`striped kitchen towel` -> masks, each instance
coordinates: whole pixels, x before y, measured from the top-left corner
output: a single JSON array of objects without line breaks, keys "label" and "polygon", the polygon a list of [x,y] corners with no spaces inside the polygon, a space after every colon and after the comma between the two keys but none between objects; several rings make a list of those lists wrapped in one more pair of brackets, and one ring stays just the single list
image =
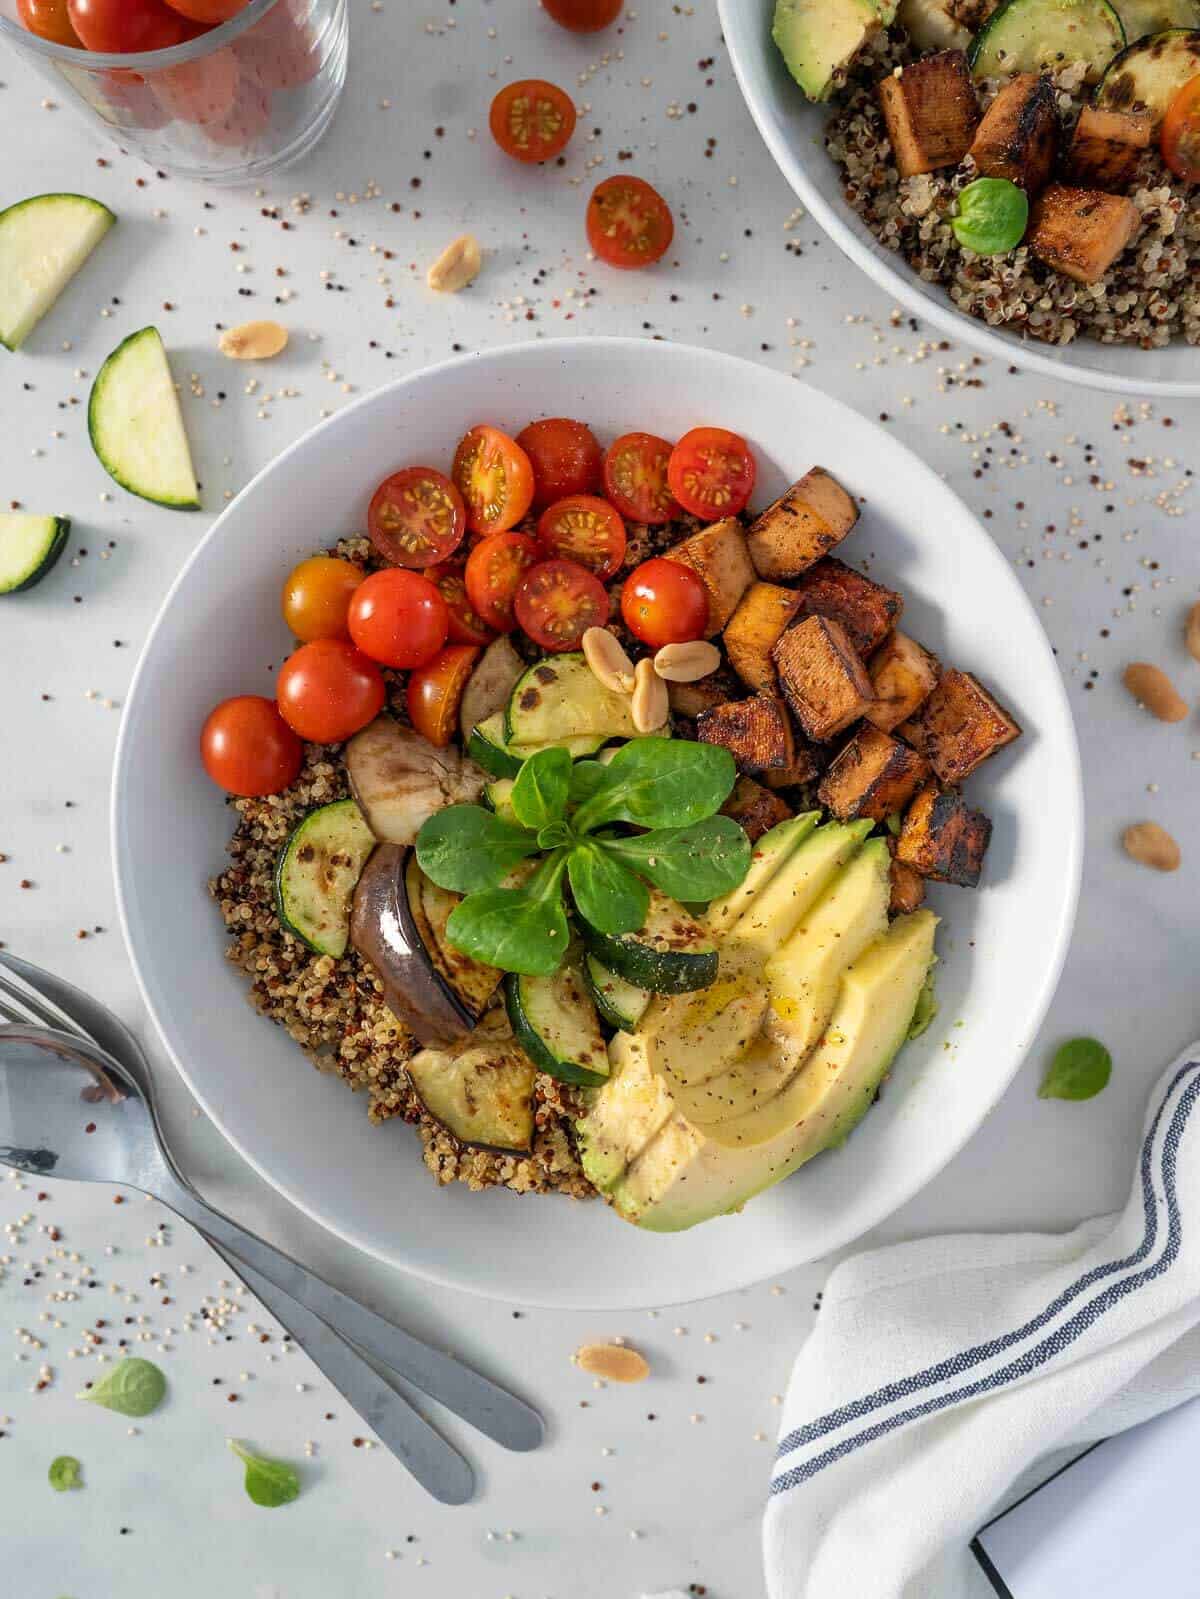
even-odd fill
[{"label": "striped kitchen towel", "polygon": [[[957,1235],[899,1244],[849,1258],[831,1272],[815,1329],[799,1354],[789,1388],[765,1523],[765,1559],[769,1599],[970,1599],[991,1593],[967,1548],[979,1526],[1085,1446],[1200,1393],[1200,1044],[1194,1044],[1167,1069],[1151,1097],[1129,1200],[1121,1214],[1089,1220],[1069,1234]],[[1136,1551],[1130,1551],[1130,1593],[1136,1591]]]}]

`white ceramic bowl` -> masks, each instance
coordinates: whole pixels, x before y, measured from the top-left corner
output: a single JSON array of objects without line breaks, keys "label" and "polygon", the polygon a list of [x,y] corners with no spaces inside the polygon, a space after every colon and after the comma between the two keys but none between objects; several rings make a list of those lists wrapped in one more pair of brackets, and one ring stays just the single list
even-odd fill
[{"label": "white ceramic bowl", "polygon": [[770,35],[776,0],[718,0],[720,17],[734,70],[751,114],[780,169],[804,205],[846,255],[890,295],[949,336],[966,341],[982,353],[1048,377],[1123,394],[1200,398],[1200,349],[1181,340],[1162,350],[1148,351],[1125,345],[1107,345],[1082,337],[1064,348],[1037,342],[989,325],[958,310],[943,287],[924,282],[900,255],[882,246],[842,196],[838,169],[822,146],[830,106],[810,104],[790,75]]},{"label": "white ceramic bowl", "polygon": [[[1082,806],[1076,742],[1064,690],[1046,638],[1009,565],[950,489],[891,436],[839,403],[786,377],[714,352],[640,340],[550,340],[452,361],[367,396],[296,443],[240,493],[198,547],[167,597],[144,650],[123,716],[113,791],[113,844],[122,923],[145,998],[175,1063],[214,1121],[257,1171],[316,1220],[363,1249],[421,1276],[491,1296],[546,1305],[610,1308],[667,1303],[722,1292],[775,1274],[851,1241],[910,1197],[960,1148],[999,1097],[1030,1044],[1054,989],[1071,931],[1081,865]],[[536,415],[581,415],[605,441],[634,428],[673,438],[699,422],[730,426],[751,440],[759,465],[760,505],[818,461],[869,501],[846,552],[907,596],[906,626],[945,658],[976,670],[999,691],[1027,732],[971,780],[971,797],[996,820],[984,889],[935,891],[932,902],[942,915],[939,1018],[905,1053],[881,1100],[842,1152],[824,1156],[744,1211],[673,1237],[636,1232],[601,1204],[433,1186],[411,1127],[368,1125],[364,1101],[310,1066],[290,1040],[246,1004],[243,980],[222,958],[225,934],[204,882],[220,866],[233,819],[201,768],[196,739],[208,709],[235,692],[273,692],[268,663],[282,661],[290,643],[278,610],[281,581],[294,561],[363,526],[369,494],[385,471],[416,460],[447,464],[459,435],[484,418],[514,431]]]}]

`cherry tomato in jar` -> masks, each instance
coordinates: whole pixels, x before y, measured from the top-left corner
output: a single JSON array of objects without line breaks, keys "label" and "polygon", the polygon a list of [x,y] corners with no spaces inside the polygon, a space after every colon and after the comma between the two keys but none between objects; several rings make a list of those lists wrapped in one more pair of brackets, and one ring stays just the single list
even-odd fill
[{"label": "cherry tomato in jar", "polygon": [[466,590],[473,609],[486,625],[500,632],[511,632],[517,624],[513,604],[517,589],[527,570],[543,559],[543,551],[535,539],[527,535],[510,532],[492,534],[478,543],[467,559],[465,571]]},{"label": "cherry tomato in jar", "polygon": [[640,564],[624,582],[621,597],[622,617],[627,627],[644,643],[655,649],[671,643],[689,642],[704,637],[709,619],[709,599],[704,583],[691,568],[663,557],[655,557]]},{"label": "cherry tomato in jar", "polygon": [[457,730],[459,709],[465,688],[480,654],[479,646],[452,644],[445,647],[431,660],[411,673],[407,687],[407,705],[413,728],[436,747],[447,747]]},{"label": "cherry tomato in jar", "polygon": [[217,25],[230,19],[244,9],[251,0],[166,0],[171,8],[190,20],[208,26]]},{"label": "cherry tomato in jar", "polygon": [[243,695],[230,698],[218,704],[205,720],[200,739],[201,756],[208,777],[225,791],[245,798],[274,794],[286,789],[296,778],[303,762],[303,744],[295,731],[285,722],[275,702],[260,695]]},{"label": "cherry tomato in jar", "polygon": [[546,80],[529,79],[516,82],[501,89],[492,101],[489,117],[490,130],[496,143],[505,154],[524,163],[540,163],[558,156],[569,142],[576,126],[576,112],[572,99],[561,89]]},{"label": "cherry tomato in jar", "polygon": [[181,16],[159,0],[67,0],[68,15],[76,33],[87,50],[108,53],[130,53],[168,48],[194,36],[194,30]]},{"label": "cherry tomato in jar", "polygon": [[385,684],[378,667],[347,640],[324,638],[303,645],[284,662],[277,679],[277,703],[282,718],[304,740],[321,744],[344,741],[373,720],[383,706],[386,697]]},{"label": "cherry tomato in jar", "polygon": [[398,566],[421,569],[444,560],[458,548],[466,532],[467,514],[463,499],[454,483],[435,469],[415,465],[387,476],[376,489],[368,510],[368,535],[384,559]]},{"label": "cherry tomato in jar", "polygon": [[452,468],[452,477],[466,505],[468,527],[474,533],[486,535],[510,529],[524,517],[532,504],[534,481],[532,464],[522,448],[509,436],[489,425],[477,425],[466,434],[457,446]]},{"label": "cherry tomato in jar", "polygon": [[348,629],[354,644],[373,661],[397,669],[410,669],[428,662],[445,644],[450,623],[446,604],[435,584],[424,575],[401,568],[389,568],[370,575],[357,589],[348,608]]},{"label": "cherry tomato in jar", "polygon": [[1165,164],[1178,176],[1188,183],[1200,183],[1200,74],[1189,80],[1176,92],[1169,105],[1160,135],[1160,145]]},{"label": "cherry tomato in jar", "polygon": [[619,15],[625,0],[541,0],[543,7],[554,21],[570,31],[583,33],[598,31],[610,25]]},{"label": "cherry tomato in jar", "polygon": [[679,508],[668,489],[667,470],[673,446],[667,441],[644,432],[633,432],[617,439],[606,454],[603,470],[605,495],[625,518],[648,525],[664,524],[679,515]]},{"label": "cherry tomato in jar", "polygon": [[294,636],[304,643],[320,638],[348,636],[348,612],[352,597],[365,578],[362,569],[350,561],[328,556],[316,556],[300,562],[288,575],[282,591],[282,611],[285,622]]},{"label": "cherry tomato in jar", "polygon": [[745,506],[753,490],[756,474],[755,460],[745,440],[731,431],[716,427],[700,427],[688,431],[675,446],[668,465],[668,485],[673,496],[686,511],[710,521],[738,514]]},{"label": "cherry tomato in jar", "polygon": [[83,48],[82,42],[70,20],[67,7],[67,0],[17,0],[17,10],[19,19],[26,30],[48,41],[74,48]]},{"label": "cherry tomato in jar", "polygon": [[621,515],[605,500],[591,495],[573,495],[555,502],[543,512],[538,525],[538,539],[549,555],[578,563],[603,580],[614,576],[624,561],[626,546],[626,530]]},{"label": "cherry tomato in jar", "polygon": [[565,418],[548,418],[531,422],[517,435],[516,442],[529,457],[534,475],[535,490],[534,505],[540,508],[569,495],[598,492],[601,482],[603,456],[600,446],[591,430],[582,422]]},{"label": "cherry tomato in jar", "polygon": [[465,561],[454,561],[426,569],[424,575],[435,584],[447,607],[448,617],[448,640],[453,643],[483,645],[491,642],[495,634],[473,608],[465,584]]},{"label": "cherry tomato in jar", "polygon": [[603,180],[593,191],[587,206],[586,229],[590,248],[602,261],[621,269],[636,269],[650,265],[659,260],[671,245],[674,233],[672,213],[660,194],[648,183],[631,175],[619,175]]},{"label": "cherry tomato in jar", "polygon": [[610,612],[610,602],[604,587],[594,574],[573,560],[551,559],[532,567],[521,581],[515,596],[514,611],[521,628],[541,648],[554,652],[578,649],[585,632],[592,627],[604,627]]}]

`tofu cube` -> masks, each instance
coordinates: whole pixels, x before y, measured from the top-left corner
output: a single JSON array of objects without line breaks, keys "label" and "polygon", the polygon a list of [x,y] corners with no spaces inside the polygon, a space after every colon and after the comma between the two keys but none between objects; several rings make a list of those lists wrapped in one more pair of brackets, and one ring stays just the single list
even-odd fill
[{"label": "tofu cube", "polygon": [[1084,107],[1075,125],[1064,168],[1064,178],[1069,184],[1118,194],[1126,191],[1134,179],[1143,153],[1150,147],[1153,131],[1153,118],[1146,112],[1110,110],[1088,105]]},{"label": "tofu cube", "polygon": [[805,734],[818,743],[825,742],[863,716],[872,702],[871,684],[858,653],[844,626],[834,618],[814,614],[796,623],[782,635],[773,652],[783,694]]},{"label": "tofu cube", "polygon": [[773,768],[789,768],[795,755],[792,727],[786,707],[779,699],[764,695],[755,695],[748,699],[726,703],[703,713],[696,721],[697,740],[723,746],[733,754],[739,772],[756,777]]},{"label": "tofu cube", "polygon": [[860,730],[840,752],[828,769],[818,788],[818,799],[834,816],[843,821],[864,818],[882,821],[892,814],[903,811],[918,788],[929,780],[931,773],[928,761],[912,748],[872,725]]},{"label": "tofu cube", "polygon": [[882,731],[891,732],[915,714],[937,684],[939,666],[935,657],[907,635],[896,630],[871,656],[867,668],[876,701],[866,714],[869,721]]},{"label": "tofu cube", "polygon": [[747,590],[724,630],[723,641],[730,663],[744,683],[753,691],[770,694],[777,693],[777,674],[770,654],[775,643],[794,618],[801,600],[794,590],[757,580]]},{"label": "tofu cube", "polygon": [[940,790],[935,782],[919,790],[908,811],[896,847],[896,861],[911,867],[926,878],[967,887],[977,886],[993,825],[983,812],[970,808],[957,792]]},{"label": "tofu cube", "polygon": [[950,669],[942,674],[917,716],[897,729],[901,735],[928,759],[937,777],[946,785],[961,782],[996,751],[1016,739],[1022,731],[1018,723],[970,673]]},{"label": "tofu cube", "polygon": [[731,516],[706,527],[665,552],[665,557],[691,567],[703,581],[709,595],[709,620],[704,637],[711,637],[722,631],[756,574],[748,551],[745,533],[738,519]]},{"label": "tofu cube", "polygon": [[1060,126],[1054,87],[1048,76],[1022,72],[1000,90],[981,119],[970,151],[980,175],[1008,179],[1032,196],[1040,192],[1050,178],[1058,152]]},{"label": "tofu cube", "polygon": [[774,768],[763,774],[763,782],[772,789],[786,788],[813,784],[820,776],[824,763],[815,747],[810,745],[804,739],[794,737],[794,757],[790,765],[782,768]]},{"label": "tofu cube", "polygon": [[859,511],[853,499],[824,468],[814,467],[761,515],[749,528],[748,542],[751,558],[759,575],[771,579],[794,578],[835,547],[854,528]]},{"label": "tofu cube", "polygon": [[723,665],[704,678],[689,682],[670,681],[667,685],[670,708],[674,714],[694,719],[706,711],[737,697],[741,692],[740,681]]},{"label": "tofu cube", "polygon": [[926,889],[925,880],[915,868],[893,857],[890,866],[890,889],[889,912],[894,915],[907,914],[919,909],[925,898]]},{"label": "tofu cube", "polygon": [[880,80],[877,91],[898,171],[903,178],[958,164],[970,149],[979,119],[979,105],[964,51],[950,49],[921,59]]},{"label": "tofu cube", "polygon": [[1053,269],[1077,281],[1088,284],[1097,282],[1131,242],[1140,225],[1140,213],[1131,199],[1089,188],[1076,188],[1057,184],[1047,187],[1035,203],[1026,242],[1036,256]]},{"label": "tofu cube", "polygon": [[858,653],[865,657],[882,642],[898,623],[903,610],[903,600],[900,595],[875,582],[833,557],[825,557],[803,574],[796,587],[799,597],[798,616],[817,615],[838,621],[845,629]]},{"label": "tofu cube", "polygon": [[793,813],[790,806],[774,792],[748,776],[740,776],[721,810],[721,814],[731,817],[741,825],[753,843],[779,823],[788,819]]}]

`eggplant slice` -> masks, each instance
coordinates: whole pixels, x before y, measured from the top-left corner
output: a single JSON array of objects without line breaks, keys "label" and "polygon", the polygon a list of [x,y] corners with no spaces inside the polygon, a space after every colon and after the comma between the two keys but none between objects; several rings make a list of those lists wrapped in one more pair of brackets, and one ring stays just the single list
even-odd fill
[{"label": "eggplant slice", "polygon": [[407,727],[383,715],[353,737],[346,746],[345,762],[351,790],[373,834],[381,843],[405,846],[412,845],[422,824],[431,816],[453,804],[478,801],[488,775],[454,747],[438,748]]}]

